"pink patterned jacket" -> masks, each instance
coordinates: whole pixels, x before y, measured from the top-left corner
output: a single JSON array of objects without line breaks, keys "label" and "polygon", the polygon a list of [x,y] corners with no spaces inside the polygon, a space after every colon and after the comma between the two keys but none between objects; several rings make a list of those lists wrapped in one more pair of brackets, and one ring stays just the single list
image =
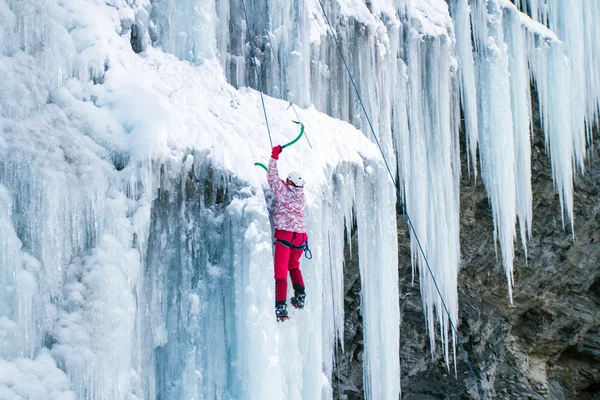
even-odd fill
[{"label": "pink patterned jacket", "polygon": [[302,187],[296,187],[292,185],[287,185],[279,178],[276,159],[271,158],[269,163],[268,172],[268,183],[277,200],[275,205],[274,218],[275,229],[301,233],[305,233],[306,231],[304,220],[305,196]]}]

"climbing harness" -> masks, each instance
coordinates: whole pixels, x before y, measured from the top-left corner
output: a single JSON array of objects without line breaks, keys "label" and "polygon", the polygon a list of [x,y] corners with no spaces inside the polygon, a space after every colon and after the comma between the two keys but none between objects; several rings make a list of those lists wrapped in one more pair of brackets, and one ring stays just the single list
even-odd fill
[{"label": "climbing harness", "polygon": [[[312,253],[308,245],[308,240],[302,244],[298,246],[291,244],[293,243],[282,239],[276,239],[275,242],[276,243],[278,242],[287,248],[292,248],[298,250],[303,250],[305,258],[310,259],[308,260],[312,259]],[[294,235],[295,237],[295,232]]]},{"label": "climbing harness", "polygon": [[438,285],[414,226],[403,201],[400,192],[400,188],[395,179],[378,139],[355,82],[353,78],[343,53],[340,43],[339,43],[331,25],[323,4],[322,0],[318,0],[331,34],[337,46],[339,53],[362,108],[376,143],[380,151],[389,174],[396,189],[396,193],[418,246],[442,303],[444,309],[448,317],[450,325],[457,338],[458,343],[471,375],[474,381],[479,394],[482,400],[486,400],[478,380],[469,360],[461,340],[460,335],[454,323]]}]

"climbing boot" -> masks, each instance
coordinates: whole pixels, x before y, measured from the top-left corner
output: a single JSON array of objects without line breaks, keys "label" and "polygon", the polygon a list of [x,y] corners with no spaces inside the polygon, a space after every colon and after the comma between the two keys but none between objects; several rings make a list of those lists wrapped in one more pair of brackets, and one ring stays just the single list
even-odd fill
[{"label": "climbing boot", "polygon": [[278,322],[281,322],[289,319],[287,309],[287,304],[284,302],[280,302],[276,304],[275,309],[276,317]]},{"label": "climbing boot", "polygon": [[303,309],[305,305],[305,301],[306,295],[305,293],[296,293],[295,296],[290,299],[293,306],[298,309]]}]

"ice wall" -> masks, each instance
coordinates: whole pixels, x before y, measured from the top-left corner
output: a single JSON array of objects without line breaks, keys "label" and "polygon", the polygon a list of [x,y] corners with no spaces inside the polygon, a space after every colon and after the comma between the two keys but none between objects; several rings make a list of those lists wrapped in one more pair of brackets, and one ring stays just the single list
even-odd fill
[{"label": "ice wall", "polygon": [[[213,28],[191,35],[175,35],[158,21],[175,22],[184,32],[199,26],[185,24],[184,15],[169,2],[142,2],[66,1],[42,7],[40,1],[1,1],[3,46],[0,67],[2,91],[12,95],[0,98],[0,289],[0,397],[40,399],[257,398],[330,398],[333,353],[343,330],[343,253],[346,225],[359,225],[364,292],[363,313],[370,329],[365,333],[367,388],[376,397],[396,398],[399,393],[399,310],[397,289],[396,238],[393,188],[373,146],[353,126],[326,116],[313,108],[298,111],[314,146],[312,152],[304,140],[284,152],[280,165],[282,175],[296,168],[309,175],[307,214],[314,260],[303,262],[309,303],[303,312],[293,312],[290,323],[277,325],[273,312],[272,237],[262,171],[251,164],[263,160],[270,150],[257,92],[236,90],[225,82],[220,63],[211,53],[220,41]],[[285,143],[298,133],[287,104],[267,97],[274,142]],[[223,11],[223,3],[202,10],[190,4],[185,10],[206,15]],[[152,43],[192,63],[187,63],[152,47]],[[206,32],[216,40],[205,43]],[[382,253],[372,241],[386,246]]]},{"label": "ice wall", "polygon": [[[481,177],[489,197],[493,215],[499,262],[504,266],[511,298],[514,264],[514,242],[519,239],[526,253],[532,218],[531,168],[530,164],[532,115],[529,83],[533,81],[539,100],[545,137],[561,208],[572,226],[573,177],[576,165],[582,167],[585,154],[585,136],[598,118],[598,90],[594,72],[597,68],[598,29],[592,21],[599,11],[595,2],[584,1],[571,8],[570,2],[556,0],[543,7],[535,1],[516,2],[522,11],[507,0],[474,1],[393,1],[356,2],[342,1],[324,3],[334,34],[330,33],[318,2],[248,2],[250,11],[247,22],[241,10],[242,3],[237,1],[220,8],[218,31],[224,30],[223,25],[236,34],[219,46],[218,54],[232,85],[256,85],[250,60],[258,61],[262,80],[269,83],[265,89],[271,95],[303,104],[313,103],[317,109],[358,126],[368,138],[372,135],[332,37],[338,38],[388,161],[397,158],[400,187],[417,232],[450,309],[452,318],[457,318],[456,279],[460,257],[458,238],[458,181],[460,174],[458,131],[463,119],[469,154],[469,172],[475,182]],[[414,266],[419,265],[425,314],[433,352],[435,348],[435,319],[439,321],[443,348],[448,349],[447,316],[440,312],[440,303],[416,247],[416,237],[412,237]],[[306,44],[310,42],[310,63],[306,59]],[[250,27],[251,37],[246,39],[246,24]]]},{"label": "ice wall", "polygon": [[153,7],[147,7],[150,11],[150,16],[152,35],[155,41],[161,46],[163,50],[174,54],[180,59],[189,61],[194,64],[202,63],[205,59],[214,57],[217,49],[217,37],[215,33],[216,15],[217,11],[215,1],[182,1],[176,2],[168,0],[157,0],[151,2]]}]

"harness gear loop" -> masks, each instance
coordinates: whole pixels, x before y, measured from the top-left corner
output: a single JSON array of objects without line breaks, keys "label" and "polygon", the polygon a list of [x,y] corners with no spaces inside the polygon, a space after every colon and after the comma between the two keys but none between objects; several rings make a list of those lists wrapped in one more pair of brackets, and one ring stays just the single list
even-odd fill
[{"label": "harness gear loop", "polygon": [[[292,248],[298,250],[303,250],[305,258],[310,259],[308,260],[312,259],[312,253],[308,245],[308,240],[307,240],[302,244],[298,246],[294,245],[290,242],[285,240],[279,239],[275,239],[275,243],[279,242],[282,245],[287,248]],[[295,238],[295,234],[294,232],[294,236]]]},{"label": "harness gear loop", "polygon": [[311,260],[313,256],[312,257],[312,253],[309,248],[308,243],[308,239],[305,243],[304,255],[306,259],[307,259]]}]

